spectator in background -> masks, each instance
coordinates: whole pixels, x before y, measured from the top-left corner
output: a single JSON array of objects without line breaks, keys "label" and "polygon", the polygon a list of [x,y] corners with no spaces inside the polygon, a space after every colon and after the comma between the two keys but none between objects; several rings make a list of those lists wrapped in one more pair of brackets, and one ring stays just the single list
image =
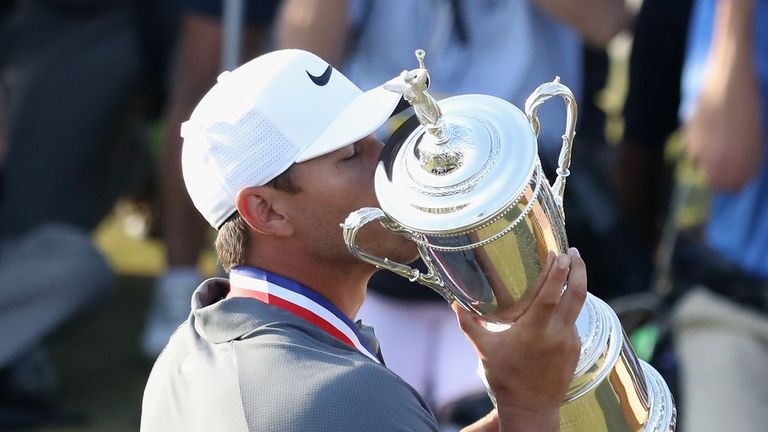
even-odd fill
[{"label": "spectator in background", "polygon": [[768,157],[768,0],[697,0],[693,11],[683,78],[681,114],[685,122],[686,150],[700,165],[713,192],[710,215],[705,230],[706,248],[693,264],[700,273],[700,289],[693,290],[680,300],[675,318],[675,339],[680,365],[683,406],[679,407],[685,429],[700,432],[729,430],[736,432],[764,430],[768,420],[768,316]]},{"label": "spectator in background", "polygon": [[[416,68],[415,49],[426,49],[426,63],[431,75],[430,92],[443,97],[456,94],[481,93],[501,96],[521,108],[527,97],[538,85],[559,75],[563,83],[570,86],[578,98],[581,92],[582,74],[582,39],[597,46],[604,46],[630,20],[620,0],[601,0],[577,3],[557,0],[517,1],[509,2],[485,0],[470,3],[458,0],[388,1],[360,0],[285,0],[281,9],[277,34],[277,47],[307,49],[330,61],[364,89],[369,89],[399,74],[402,70]],[[384,353],[388,366],[418,390],[441,418],[448,416],[443,410],[459,399],[483,392],[482,383],[475,374],[477,358],[454,324],[455,318],[439,296],[425,288],[386,272],[379,272],[370,280],[368,295],[359,315],[376,327],[379,339],[388,350]],[[563,104],[551,103],[541,107],[542,130],[540,142],[543,162],[554,162],[560,149],[565,113]]]},{"label": "spectator in background", "polygon": [[140,59],[131,7],[124,1],[22,0],[4,8],[0,39],[0,241],[0,429],[29,427],[49,420],[54,413],[55,369],[43,347],[52,333],[100,297],[107,295],[113,283],[112,271],[92,243],[89,233],[111,209],[133,164],[127,146],[116,138],[139,80]]},{"label": "spectator in background", "polygon": [[[578,5],[564,0],[546,0],[515,2],[483,0],[470,5],[460,0],[393,1],[357,0],[344,1],[286,0],[278,33],[278,43],[283,46],[304,46],[313,51],[327,53],[332,64],[345,70],[365,87],[370,88],[395,76],[405,69],[413,69],[415,61],[413,52],[418,48],[425,48],[432,79],[430,90],[436,94],[445,96],[478,92],[503,97],[521,108],[528,95],[540,84],[557,76],[580,96],[582,61],[582,39],[602,47],[630,20],[620,0],[598,0]],[[560,147],[565,110],[557,104],[547,104],[542,109],[542,143],[545,156],[556,157]]]},{"label": "spectator in background", "polygon": [[53,221],[70,224],[85,230],[93,229],[111,209],[131,168],[130,151],[115,136],[121,125],[139,81],[141,60],[131,8],[125,2],[117,0],[103,2],[79,0],[63,1],[25,0],[17,2],[15,10],[6,22],[0,38],[0,73],[7,92],[8,146],[3,165],[0,189],[0,238],[19,236],[44,223]]},{"label": "spectator in background", "polygon": [[[177,326],[186,319],[189,312],[189,300],[193,290],[203,280],[196,265],[207,235],[207,225],[194,208],[188,196],[182,178],[180,160],[182,141],[179,133],[181,122],[188,118],[197,102],[216,81],[216,77],[222,70],[221,60],[222,34],[222,2],[210,0],[182,0],[176,64],[169,103],[165,117],[165,142],[160,173],[160,207],[161,229],[166,251],[167,270],[156,282],[152,307],[148,316],[142,340],[142,350],[147,358],[154,359],[160,352]],[[264,48],[267,33],[279,0],[244,1],[247,29],[244,35],[246,59],[254,57]]]}]

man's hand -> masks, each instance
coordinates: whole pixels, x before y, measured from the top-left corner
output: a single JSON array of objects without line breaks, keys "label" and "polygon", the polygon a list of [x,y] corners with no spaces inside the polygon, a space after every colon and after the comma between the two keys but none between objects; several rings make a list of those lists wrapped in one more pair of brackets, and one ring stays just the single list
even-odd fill
[{"label": "man's hand", "polygon": [[[499,332],[493,332],[486,329],[478,317],[464,310],[456,304],[452,306],[457,315],[461,327],[474,346],[483,364],[488,382],[496,398],[498,411],[498,429],[509,431],[559,431],[559,409],[570,385],[579,356],[580,342],[575,323],[577,317],[583,306],[587,292],[587,280],[585,264],[573,247],[567,255],[555,256],[551,253],[547,263],[535,283],[540,289],[534,301],[526,312],[510,329]],[[561,297],[561,290],[567,281],[568,288]]]}]

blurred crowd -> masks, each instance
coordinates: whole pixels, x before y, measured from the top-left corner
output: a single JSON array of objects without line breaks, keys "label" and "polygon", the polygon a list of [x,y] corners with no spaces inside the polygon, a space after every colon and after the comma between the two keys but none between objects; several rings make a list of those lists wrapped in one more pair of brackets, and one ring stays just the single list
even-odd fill
[{"label": "blurred crowd", "polygon": [[[191,293],[203,279],[198,262],[201,252],[210,247],[207,226],[187,196],[180,169],[180,126],[221,72],[274,48],[302,48],[320,55],[366,91],[417,65],[413,52],[418,48],[426,49],[431,93],[441,97],[470,93],[493,94],[521,107],[535,87],[559,75],[579,101],[579,121],[565,206],[569,242],[579,248],[588,265],[591,292],[613,304],[629,333],[655,328],[648,359],[668,381],[678,403],[679,431],[761,431],[768,421],[768,224],[768,0],[461,0],[171,0],[14,0],[0,5],[0,429],[44,423],[45,413],[56,404],[55,367],[46,348],[52,334],[65,323],[97,307],[116,284],[116,276],[91,236],[119,200],[142,200],[151,206],[151,233],[164,240],[166,270],[156,278],[142,338],[133,343],[150,362],[161,352],[175,328],[188,316]],[[455,323],[455,316],[438,294],[381,271],[373,277],[360,317],[376,328],[388,366],[421,393],[447,428],[467,424],[487,412],[490,403],[476,371],[477,358]],[[613,143],[606,138],[606,115],[601,104],[611,66],[609,48],[618,35],[631,38],[621,139]],[[691,189],[674,169],[680,161],[694,161],[710,194],[707,216],[699,225],[682,227],[677,216]],[[543,106],[539,151],[544,170],[553,178],[565,119],[565,108],[554,103]],[[406,109],[379,132],[384,141],[411,114]],[[149,126],[162,124],[160,142],[150,142]]]}]

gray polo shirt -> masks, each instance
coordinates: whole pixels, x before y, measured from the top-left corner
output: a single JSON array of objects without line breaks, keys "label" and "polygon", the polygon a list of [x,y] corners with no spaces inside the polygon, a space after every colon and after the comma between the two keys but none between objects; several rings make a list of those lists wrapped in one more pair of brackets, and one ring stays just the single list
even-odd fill
[{"label": "gray polo shirt", "polygon": [[[227,279],[212,279],[203,283],[193,294],[191,317],[179,327],[152,369],[144,394],[141,423],[141,431],[438,431],[434,416],[416,391],[392,372],[301,318],[283,310],[250,298],[223,299],[230,290]],[[371,347],[378,345],[369,328],[362,327],[362,331]]]}]

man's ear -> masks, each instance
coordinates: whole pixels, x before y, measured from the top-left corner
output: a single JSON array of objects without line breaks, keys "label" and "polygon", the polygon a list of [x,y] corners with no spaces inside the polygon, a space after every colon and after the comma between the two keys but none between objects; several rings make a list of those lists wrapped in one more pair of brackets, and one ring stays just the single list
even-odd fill
[{"label": "man's ear", "polygon": [[265,186],[257,186],[242,189],[238,193],[235,202],[237,210],[246,223],[254,230],[262,234],[280,236],[290,236],[293,232],[293,228],[288,217],[275,207],[275,200],[280,199],[280,192]]}]

